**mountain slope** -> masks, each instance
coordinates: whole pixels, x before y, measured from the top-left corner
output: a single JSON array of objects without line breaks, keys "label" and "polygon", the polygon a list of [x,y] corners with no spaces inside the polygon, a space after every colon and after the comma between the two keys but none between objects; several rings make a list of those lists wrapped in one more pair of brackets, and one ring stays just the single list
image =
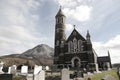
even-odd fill
[{"label": "mountain slope", "polygon": [[52,65],[53,63],[53,61],[54,49],[45,44],[40,44],[42,45],[39,45],[22,53],[20,54],[13,54],[5,56],[0,57],[0,61],[2,61],[7,64],[4,65],[9,66],[14,64],[19,65],[26,64],[27,60],[30,64],[31,65],[32,63],[32,66],[36,64],[39,65]]},{"label": "mountain slope", "polygon": [[48,46],[49,45],[42,44],[40,45],[39,45],[35,47],[32,49],[30,49],[21,54],[20,56],[29,57],[33,57],[31,58],[38,57],[51,58],[53,57],[54,49]]}]

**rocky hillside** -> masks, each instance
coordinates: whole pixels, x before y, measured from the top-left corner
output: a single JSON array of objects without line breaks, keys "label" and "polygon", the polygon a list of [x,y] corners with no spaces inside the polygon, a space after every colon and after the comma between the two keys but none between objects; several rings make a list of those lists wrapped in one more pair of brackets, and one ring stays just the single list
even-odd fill
[{"label": "rocky hillside", "polygon": [[0,57],[0,61],[3,61],[7,67],[8,66],[9,66],[14,64],[19,65],[25,64],[29,62],[29,65],[33,65],[32,66],[36,64],[39,65],[52,65],[53,63],[53,61],[54,49],[45,44],[40,44],[42,45],[39,45],[22,53],[20,54],[14,54]]}]

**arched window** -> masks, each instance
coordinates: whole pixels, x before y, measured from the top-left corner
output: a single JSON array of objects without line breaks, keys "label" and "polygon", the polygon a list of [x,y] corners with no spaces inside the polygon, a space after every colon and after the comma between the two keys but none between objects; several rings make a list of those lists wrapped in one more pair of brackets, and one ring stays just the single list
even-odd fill
[{"label": "arched window", "polygon": [[57,41],[56,44],[56,46],[59,46],[59,41]]},{"label": "arched window", "polygon": [[71,42],[68,42],[68,51],[70,54],[71,50]]},{"label": "arched window", "polygon": [[64,41],[61,41],[61,47],[64,47]]},{"label": "arched window", "polygon": [[73,43],[74,42],[70,41],[68,43],[68,52],[71,53],[73,52]]},{"label": "arched window", "polygon": [[73,43],[74,51],[73,49],[74,53],[77,52],[77,39],[75,38],[73,39]]},{"label": "arched window", "polygon": [[78,52],[82,51],[83,49],[82,50],[83,47],[82,40],[78,40]]},{"label": "arched window", "polygon": [[56,24],[60,23],[59,22],[59,18],[56,19]]}]

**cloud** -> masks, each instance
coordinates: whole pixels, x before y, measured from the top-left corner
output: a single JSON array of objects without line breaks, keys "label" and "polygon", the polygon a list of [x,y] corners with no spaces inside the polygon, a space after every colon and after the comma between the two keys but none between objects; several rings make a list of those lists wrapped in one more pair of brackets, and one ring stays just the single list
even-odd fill
[{"label": "cloud", "polygon": [[82,22],[86,21],[90,18],[90,14],[92,9],[93,8],[86,5],[82,5],[75,8],[76,9],[65,8],[63,11],[67,17],[70,17],[78,21]]},{"label": "cloud", "polygon": [[[38,9],[40,6],[40,2],[39,2],[36,0],[25,0],[23,1],[19,0],[11,1],[7,0],[3,0],[2,2],[1,0],[0,6],[1,4],[0,9],[1,7],[0,14],[0,43],[1,43],[0,48],[0,55],[3,55],[17,53],[21,53],[26,50],[37,45],[38,45],[39,41],[46,41],[46,38],[44,37],[40,39],[39,38],[36,34],[38,34],[38,32],[36,32],[36,25],[35,21],[39,19],[39,15],[36,13],[35,13]],[[39,36],[41,36],[40,34]]]},{"label": "cloud", "polygon": [[68,7],[73,7],[77,5],[77,2],[80,2],[80,0],[58,0],[58,2],[61,6]]},{"label": "cloud", "polygon": [[66,24],[66,31],[72,31],[74,27],[72,27],[74,26],[70,24]]},{"label": "cloud", "polygon": [[[93,42],[93,46],[98,55],[101,56],[108,55],[107,52],[109,49],[110,53],[112,59],[112,63],[118,63],[120,58],[120,53],[119,55],[120,51],[119,48],[120,50],[120,35],[118,35],[108,41],[103,43],[104,42]],[[116,60],[116,58],[117,58],[117,59]]]}]

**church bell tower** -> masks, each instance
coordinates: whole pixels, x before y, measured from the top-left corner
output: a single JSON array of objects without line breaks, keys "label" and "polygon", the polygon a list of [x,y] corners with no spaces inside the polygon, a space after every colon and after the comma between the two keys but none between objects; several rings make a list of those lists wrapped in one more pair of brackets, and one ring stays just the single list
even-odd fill
[{"label": "church bell tower", "polygon": [[64,51],[63,50],[65,41],[66,41],[65,27],[65,18],[66,18],[61,9],[61,6],[56,16],[55,17],[56,22],[55,27],[55,39],[54,50],[55,48],[54,55],[54,64],[58,64],[60,62],[58,60],[59,56],[63,55]]}]

